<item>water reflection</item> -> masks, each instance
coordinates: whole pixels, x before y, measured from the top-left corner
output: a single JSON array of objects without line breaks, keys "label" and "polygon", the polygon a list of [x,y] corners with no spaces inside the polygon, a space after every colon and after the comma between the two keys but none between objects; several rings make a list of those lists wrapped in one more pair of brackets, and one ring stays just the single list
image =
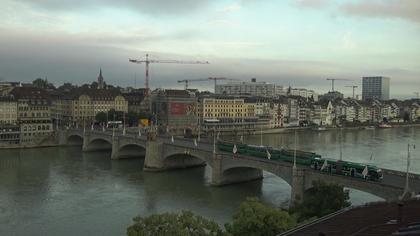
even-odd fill
[{"label": "water reflection", "polygon": [[[227,222],[240,203],[248,196],[255,196],[276,207],[287,205],[290,194],[290,186],[280,178],[270,173],[264,172],[264,180],[222,187],[214,187],[210,185],[212,168],[208,167],[154,173],[142,171],[143,158],[120,160],[114,161],[110,159],[111,152],[94,152],[82,153],[80,147],[68,148],[50,148],[0,151],[0,235],[73,235],[77,234],[108,235],[119,235],[124,234],[126,226],[131,223],[131,218],[136,215],[146,215],[158,212],[178,211],[188,209],[196,213],[216,220],[221,223]],[[373,162],[382,167],[404,170],[405,166],[406,144],[410,142],[420,146],[418,138],[419,128],[402,128],[382,130],[345,130],[342,134],[338,131],[314,132],[298,132],[298,148],[315,151],[329,158],[338,158],[340,150],[339,140],[342,136],[343,159],[369,163],[373,152]],[[263,144],[275,147],[294,147],[294,133],[263,135]],[[356,204],[378,200],[375,196],[355,190],[350,190],[352,202]],[[413,151],[412,171],[420,173],[419,149]],[[260,135],[244,137],[247,143],[260,144]]]}]

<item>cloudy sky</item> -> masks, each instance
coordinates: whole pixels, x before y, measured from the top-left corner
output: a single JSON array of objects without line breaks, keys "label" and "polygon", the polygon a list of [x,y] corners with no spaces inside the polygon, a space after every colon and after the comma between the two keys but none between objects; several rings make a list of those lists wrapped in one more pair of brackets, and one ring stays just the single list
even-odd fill
[{"label": "cloudy sky", "polygon": [[[354,80],[337,82],[336,88],[349,95],[352,91],[344,85],[360,85],[362,75],[384,75],[392,78],[391,92],[394,97],[409,97],[420,90],[420,0],[414,0],[234,0],[78,0],[68,1],[43,0],[0,0],[0,79],[11,81],[30,81],[38,77],[45,77],[57,85],[64,82],[87,83],[96,79],[99,68],[103,69],[105,80],[109,83],[122,86],[133,86],[137,77],[137,88],[144,84],[144,66],[129,63],[127,58],[143,58],[147,52],[155,59],[200,60],[210,61],[209,65],[152,64],[151,69],[151,87],[183,87],[175,81],[181,79],[193,79],[220,76],[248,80],[254,76],[261,81],[273,82],[287,86],[312,88],[321,92],[328,91],[330,85],[324,78],[342,78]],[[191,87],[211,88],[211,83],[193,83]]]}]

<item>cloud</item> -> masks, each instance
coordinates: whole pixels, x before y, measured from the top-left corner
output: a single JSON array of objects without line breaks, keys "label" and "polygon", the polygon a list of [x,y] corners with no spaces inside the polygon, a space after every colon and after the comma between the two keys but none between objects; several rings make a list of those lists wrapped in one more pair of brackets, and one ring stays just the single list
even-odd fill
[{"label": "cloud", "polygon": [[299,7],[312,8],[317,8],[315,9],[323,8],[329,5],[330,4],[330,0],[295,0],[295,4]]},{"label": "cloud", "polygon": [[238,11],[242,8],[241,4],[237,3],[232,3],[234,4],[231,4],[225,7],[221,10],[224,13],[230,13]]},{"label": "cloud", "polygon": [[340,6],[340,11],[348,15],[364,17],[377,18],[398,18],[419,23],[420,23],[420,0],[370,0],[368,1],[364,0],[360,1],[355,2],[347,3]]},{"label": "cloud", "polygon": [[46,0],[39,0],[35,1],[31,0],[16,0],[19,2],[39,8],[51,11],[67,11],[83,9],[107,8],[107,7],[128,9],[150,15],[175,15],[191,13],[208,5],[212,1],[208,0],[169,0],[171,1],[163,0],[122,0],[118,1],[112,0],[76,0],[68,1]]},{"label": "cloud", "polygon": [[348,31],[344,33],[341,38],[343,48],[347,50],[354,50],[356,48],[356,44],[353,38],[353,35],[351,31]]},{"label": "cloud", "polygon": [[397,18],[416,23],[420,22],[420,0],[356,0],[343,2],[328,0],[291,0],[296,7],[305,8],[311,8],[321,10],[330,9],[334,14],[343,14],[347,16],[352,16],[370,18],[381,18],[386,19]]}]

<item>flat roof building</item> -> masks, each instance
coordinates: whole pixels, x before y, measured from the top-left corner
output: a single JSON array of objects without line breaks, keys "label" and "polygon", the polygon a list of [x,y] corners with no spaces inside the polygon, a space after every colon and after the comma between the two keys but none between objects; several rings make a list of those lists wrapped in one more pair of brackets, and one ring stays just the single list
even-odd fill
[{"label": "flat roof building", "polygon": [[250,82],[230,82],[226,84],[222,84],[216,85],[216,89],[215,94],[236,95],[248,95],[253,96],[270,97],[274,97],[282,95],[287,95],[283,87],[283,86],[265,82],[257,82],[254,77]]},{"label": "flat roof building", "polygon": [[379,76],[372,76],[368,77],[363,77],[363,81],[362,96],[363,100],[371,99],[388,100],[389,100],[390,94],[390,79],[389,77]]}]

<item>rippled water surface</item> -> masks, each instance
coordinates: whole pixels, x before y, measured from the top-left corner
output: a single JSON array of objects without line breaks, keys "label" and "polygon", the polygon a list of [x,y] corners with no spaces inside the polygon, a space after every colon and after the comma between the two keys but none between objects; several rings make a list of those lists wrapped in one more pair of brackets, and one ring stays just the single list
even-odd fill
[{"label": "rippled water surface", "polygon": [[[143,159],[110,160],[110,152],[100,152],[82,153],[80,147],[67,147],[18,150],[0,150],[0,235],[123,235],[133,216],[187,209],[222,223],[227,222],[239,204],[248,196],[257,196],[265,202],[274,206],[287,205],[290,195],[290,186],[281,179],[269,173],[264,173],[265,180],[222,187],[213,187],[209,185],[212,168],[207,167],[155,173],[142,172]],[[319,133],[310,131],[298,133],[298,148],[315,151],[329,158],[339,158],[340,146],[345,159],[367,163],[372,162],[381,167],[405,171],[407,142],[415,143],[420,148],[420,128],[399,128],[397,129],[329,131]],[[294,144],[294,133],[263,135],[263,144],[278,147],[282,146],[292,148]],[[375,196],[351,189],[351,201],[355,204],[379,200]],[[420,174],[420,149],[411,152],[413,157],[411,171]],[[245,137],[247,143],[260,144],[260,135]]]}]

